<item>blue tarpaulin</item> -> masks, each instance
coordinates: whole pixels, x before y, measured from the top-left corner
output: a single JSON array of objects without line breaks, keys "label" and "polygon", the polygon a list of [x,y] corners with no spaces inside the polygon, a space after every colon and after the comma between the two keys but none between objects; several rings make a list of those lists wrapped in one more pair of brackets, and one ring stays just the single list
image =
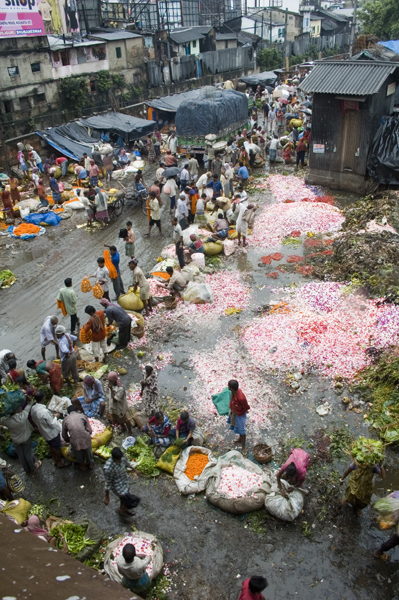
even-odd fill
[{"label": "blue tarpaulin", "polygon": [[38,225],[43,222],[48,225],[57,226],[61,220],[62,220],[60,216],[51,211],[44,213],[35,213],[27,215],[24,219],[27,222],[31,224]]},{"label": "blue tarpaulin", "polygon": [[381,41],[377,43],[391,50],[397,54],[399,54],[399,40],[391,40],[389,41]]}]

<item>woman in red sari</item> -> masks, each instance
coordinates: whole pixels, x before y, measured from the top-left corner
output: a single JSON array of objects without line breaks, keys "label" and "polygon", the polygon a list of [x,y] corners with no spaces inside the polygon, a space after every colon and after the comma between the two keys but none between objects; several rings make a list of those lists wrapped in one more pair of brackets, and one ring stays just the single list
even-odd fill
[{"label": "woman in red sari", "polygon": [[58,395],[60,393],[63,383],[61,368],[58,364],[51,361],[41,361],[37,362],[34,360],[29,360],[26,365],[31,369],[35,370],[37,374],[44,384],[45,383],[49,382],[50,386],[54,393]]}]

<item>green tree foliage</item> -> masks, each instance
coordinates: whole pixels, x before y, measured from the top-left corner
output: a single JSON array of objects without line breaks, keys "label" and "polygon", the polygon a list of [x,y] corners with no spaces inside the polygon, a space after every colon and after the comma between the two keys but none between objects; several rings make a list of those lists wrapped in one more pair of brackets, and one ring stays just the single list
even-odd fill
[{"label": "green tree foliage", "polygon": [[362,33],[374,35],[383,40],[399,39],[399,4],[398,0],[377,0],[373,1],[369,0],[364,3],[358,15],[362,28]]},{"label": "green tree foliage", "polygon": [[122,74],[112,74],[106,70],[102,70],[104,71],[99,71],[96,75],[97,88],[99,92],[107,92],[115,88],[119,89],[123,89],[126,85],[125,78]]},{"label": "green tree foliage", "polygon": [[89,77],[73,76],[69,76],[61,80],[59,84],[60,86],[60,93],[62,100],[64,106],[77,111],[81,113],[83,109],[92,105],[91,93],[89,87]]},{"label": "green tree foliage", "polygon": [[258,66],[265,70],[272,70],[276,68],[281,68],[283,65],[283,54],[274,47],[272,48],[265,48],[259,51],[257,55],[257,62]]}]

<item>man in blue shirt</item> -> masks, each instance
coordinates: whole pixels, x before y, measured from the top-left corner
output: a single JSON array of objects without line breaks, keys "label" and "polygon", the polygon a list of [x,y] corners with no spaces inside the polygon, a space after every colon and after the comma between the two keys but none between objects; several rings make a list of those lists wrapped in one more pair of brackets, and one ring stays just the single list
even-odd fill
[{"label": "man in blue shirt", "polygon": [[244,186],[247,182],[249,177],[248,169],[244,165],[242,161],[240,161],[238,171],[236,175],[237,180],[242,181],[242,185]]},{"label": "man in blue shirt", "polygon": [[115,295],[117,297],[112,300],[117,300],[121,294],[125,294],[123,281],[122,281],[119,267],[120,259],[120,255],[115,246],[109,246],[105,244],[103,245],[109,248],[110,251],[111,261],[115,268],[117,272],[117,278],[111,278]]},{"label": "man in blue shirt", "polygon": [[214,173],[212,181],[207,184],[207,188],[208,187],[213,189],[213,198],[217,198],[223,194],[223,187],[221,183],[218,179],[218,175]]}]

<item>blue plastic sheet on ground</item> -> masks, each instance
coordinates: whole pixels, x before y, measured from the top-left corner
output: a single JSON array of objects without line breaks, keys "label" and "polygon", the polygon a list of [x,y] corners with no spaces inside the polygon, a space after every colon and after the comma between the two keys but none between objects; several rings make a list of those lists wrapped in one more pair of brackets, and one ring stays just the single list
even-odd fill
[{"label": "blue plastic sheet on ground", "polygon": [[217,410],[220,415],[225,415],[229,414],[229,406],[231,399],[231,391],[226,387],[222,392],[218,394],[212,395],[212,400]]},{"label": "blue plastic sheet on ground", "polygon": [[36,234],[25,234],[21,236],[14,235],[13,230],[14,232],[15,227],[14,226],[10,226],[7,230],[11,237],[18,239],[22,239],[25,240],[34,238],[41,235],[45,234],[46,230],[44,227],[40,227],[40,231]]},{"label": "blue plastic sheet on ground", "polygon": [[31,224],[38,225],[43,222],[48,225],[57,226],[61,220],[62,220],[60,216],[51,211],[44,213],[35,213],[27,215],[24,219],[27,222]]}]

